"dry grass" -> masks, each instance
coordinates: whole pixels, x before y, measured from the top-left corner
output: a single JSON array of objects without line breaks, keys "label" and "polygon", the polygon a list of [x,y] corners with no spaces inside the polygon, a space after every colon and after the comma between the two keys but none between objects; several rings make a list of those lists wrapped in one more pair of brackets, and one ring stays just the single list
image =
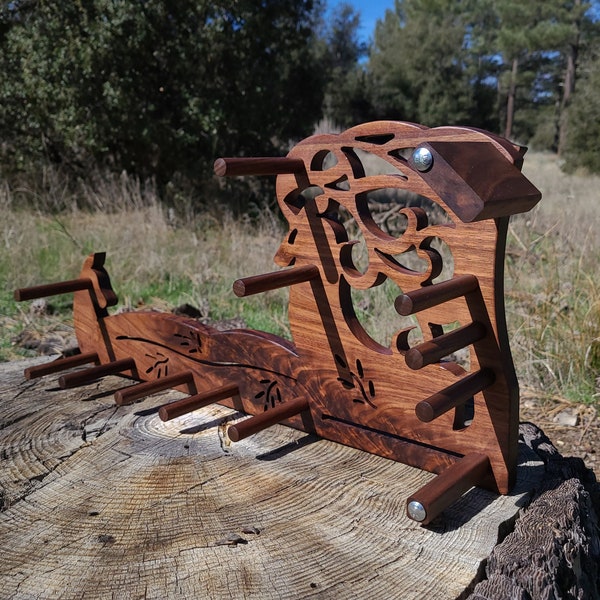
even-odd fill
[{"label": "dry grass", "polygon": [[[150,305],[168,309],[186,302],[218,319],[240,316],[251,326],[289,336],[286,318],[286,292],[278,291],[244,299],[234,297],[230,284],[239,277],[274,270],[273,258],[285,230],[278,217],[266,210],[254,219],[235,219],[226,212],[206,211],[196,215],[190,202],[180,213],[163,208],[152,187],[124,177],[98,181],[94,186],[81,187],[78,198],[72,197],[49,175],[49,192],[46,204],[40,193],[29,199],[27,211],[17,207],[24,194],[0,188],[0,207],[2,250],[0,261],[1,295],[0,312],[4,332],[0,350],[0,359],[15,358],[9,339],[29,320],[26,307],[15,305],[11,298],[12,289],[43,282],[76,277],[84,256],[93,251],[107,251],[107,266],[122,305],[131,306]],[[598,265],[600,261],[600,177],[568,176],[561,172],[554,155],[532,154],[527,157],[525,173],[544,193],[543,201],[530,213],[512,218],[507,250],[506,273],[507,318],[514,358],[522,388],[530,392],[582,402],[598,400],[600,368],[600,289]],[[370,294],[364,317],[367,328],[377,340],[390,337],[389,307],[395,293],[383,285]],[[62,299],[64,309],[56,319],[69,320],[68,299]]]},{"label": "dry grass", "polygon": [[507,250],[506,280],[507,316],[514,359],[522,385],[538,390],[543,395],[553,395],[581,402],[596,401],[599,396],[600,358],[600,284],[598,280],[600,257],[600,177],[566,175],[561,172],[555,155],[533,154],[526,159],[525,173],[543,193],[542,201],[532,212],[512,218]]},{"label": "dry grass", "polygon": [[[120,189],[119,206],[108,211],[71,209],[53,215],[39,210],[18,210],[6,189],[0,198],[2,253],[0,257],[1,298],[0,307],[3,330],[0,359],[10,359],[15,357],[10,341],[25,325],[31,325],[27,305],[17,305],[10,299],[15,288],[77,277],[85,256],[94,251],[107,251],[106,266],[120,301],[119,308],[149,306],[168,311],[185,302],[199,308],[204,315],[213,319],[240,317],[250,326],[289,336],[286,320],[286,292],[282,290],[243,299],[235,297],[230,286],[239,277],[275,270],[273,258],[283,235],[283,225],[275,215],[265,210],[256,220],[236,219],[226,212],[181,217],[162,207],[155,196],[148,194],[143,198],[127,197],[136,186]],[[58,312],[53,319],[54,323],[69,319],[68,295],[51,299]],[[102,202],[111,201],[108,195]],[[114,196],[118,189],[109,191]]]}]

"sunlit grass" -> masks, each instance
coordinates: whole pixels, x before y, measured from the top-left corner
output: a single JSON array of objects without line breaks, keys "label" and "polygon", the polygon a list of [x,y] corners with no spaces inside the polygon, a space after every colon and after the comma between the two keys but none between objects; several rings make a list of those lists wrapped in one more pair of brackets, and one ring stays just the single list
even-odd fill
[{"label": "sunlit grass", "polygon": [[598,394],[597,379],[600,367],[600,309],[598,285],[590,273],[582,271],[561,275],[560,256],[551,240],[534,262],[538,270],[536,274],[546,273],[546,279],[527,276],[513,256],[507,262],[512,281],[511,289],[507,291],[507,314],[513,354],[520,379],[525,385],[580,401],[591,401]]},{"label": "sunlit grass", "polygon": [[[237,278],[276,270],[273,258],[283,236],[283,225],[277,217],[267,211],[253,220],[235,219],[227,212],[197,215],[183,220],[162,207],[156,199],[148,198],[144,207],[121,201],[122,206],[115,212],[73,210],[52,216],[41,211],[18,210],[5,198],[0,205],[1,231],[3,246],[0,258],[0,316],[3,326],[0,359],[13,359],[18,351],[9,342],[30,320],[26,305],[17,305],[12,298],[13,289],[49,282],[77,278],[85,256],[94,251],[106,251],[106,266],[120,304],[114,309],[151,307],[167,311],[186,303],[199,309],[203,316],[215,320],[241,318],[250,327],[288,336],[286,290],[278,290],[257,296],[240,299],[233,294],[232,285]],[[55,320],[70,320],[70,295],[51,297]]]},{"label": "sunlit grass", "polygon": [[555,155],[533,154],[526,163],[525,172],[544,194],[539,205],[530,213],[513,217],[509,233],[506,266],[507,317],[513,356],[521,384],[545,394],[556,395],[579,402],[590,402],[599,399],[600,355],[600,282],[598,277],[600,260],[600,237],[597,233],[600,227],[600,178],[566,175],[561,172]]},{"label": "sunlit grass", "polygon": [[[51,200],[38,195],[26,210],[18,207],[13,191],[0,188],[0,230],[2,249],[0,256],[0,325],[0,361],[24,355],[9,342],[25,325],[36,326],[25,305],[17,305],[11,297],[14,288],[77,277],[84,257],[92,251],[107,251],[107,266],[122,307],[155,307],[167,311],[185,303],[197,307],[205,316],[217,320],[241,317],[249,326],[289,337],[285,289],[246,298],[236,298],[231,287],[236,278],[275,270],[273,258],[286,229],[278,215],[266,210],[251,218],[235,218],[225,210],[195,210],[191,204],[178,211],[163,208],[152,188],[122,177],[94,188],[82,188],[83,200],[66,197],[56,182],[53,194],[61,193],[59,211]],[[511,346],[520,385],[540,395],[552,395],[579,402],[593,402],[599,399],[600,357],[600,213],[600,177],[564,175],[553,155],[534,154],[526,156],[525,173],[543,193],[543,199],[532,212],[512,217],[508,238],[505,280],[507,321]],[[398,326],[393,317],[394,286],[382,285],[354,298],[360,320],[373,338],[386,344]],[[52,298],[57,311],[50,319],[58,322],[70,320],[69,296]]]}]

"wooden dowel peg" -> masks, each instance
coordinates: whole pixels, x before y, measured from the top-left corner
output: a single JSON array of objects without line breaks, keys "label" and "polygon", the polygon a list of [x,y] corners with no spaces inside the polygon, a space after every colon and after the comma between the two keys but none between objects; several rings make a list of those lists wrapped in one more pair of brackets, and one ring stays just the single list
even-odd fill
[{"label": "wooden dowel peg", "polygon": [[407,499],[407,513],[408,517],[423,524],[428,524],[444,510],[471,488],[482,482],[491,469],[488,455],[477,453],[466,455],[441,473]]},{"label": "wooden dowel peg", "polygon": [[319,277],[319,269],[313,265],[306,265],[254,276],[240,279],[234,282],[233,286],[233,290],[236,296],[243,297],[308,281]]},{"label": "wooden dowel peg", "polygon": [[494,382],[495,378],[493,371],[489,369],[483,369],[469,375],[439,392],[418,403],[415,408],[415,412],[420,421],[425,422],[430,422],[459,405],[464,404],[467,400],[483,390]]},{"label": "wooden dowel peg", "polygon": [[71,368],[91,363],[98,363],[99,359],[98,355],[95,353],[86,353],[57,359],[48,363],[27,368],[24,371],[24,375],[27,380],[41,377],[49,374],[53,374]]},{"label": "wooden dowel peg", "polygon": [[409,368],[416,370],[437,362],[442,358],[483,338],[486,334],[486,328],[481,322],[474,322],[451,331],[447,333],[436,337],[429,341],[420,344],[412,348],[406,353],[405,358],[406,363]]},{"label": "wooden dowel peg", "polygon": [[228,384],[213,390],[195,395],[162,406],[159,410],[159,416],[162,421],[168,421],[193,411],[218,402],[225,399],[233,397],[239,394],[239,389],[237,384]]},{"label": "wooden dowel peg", "polygon": [[220,177],[227,176],[264,175],[291,174],[305,172],[304,162],[300,159],[295,159],[284,157],[247,157],[245,158],[218,158],[214,164],[214,173]]},{"label": "wooden dowel peg", "polygon": [[477,289],[479,285],[477,278],[473,275],[468,274],[455,277],[449,280],[431,285],[426,286],[399,296],[395,302],[395,308],[398,313],[403,316],[408,316],[464,295]]},{"label": "wooden dowel peg", "polygon": [[87,278],[81,278],[72,280],[65,281],[25,288],[15,290],[14,297],[16,301],[24,301],[83,290],[87,289],[91,290],[93,287],[91,280]]},{"label": "wooden dowel peg", "polygon": [[283,403],[256,416],[251,417],[229,427],[227,433],[231,441],[236,442],[248,437],[297,414],[301,413],[309,408],[309,404],[308,400],[302,398]]},{"label": "wooden dowel peg", "polygon": [[104,376],[115,374],[119,374],[125,371],[135,369],[135,361],[131,358],[127,358],[93,367],[80,371],[64,375],[59,378],[59,384],[61,388],[70,388],[92,382]]},{"label": "wooden dowel peg", "polygon": [[185,371],[173,375],[150,381],[143,382],[115,392],[114,397],[117,405],[127,405],[139,399],[144,398],[152,394],[181,385],[189,384],[193,382],[193,373],[190,371]]}]

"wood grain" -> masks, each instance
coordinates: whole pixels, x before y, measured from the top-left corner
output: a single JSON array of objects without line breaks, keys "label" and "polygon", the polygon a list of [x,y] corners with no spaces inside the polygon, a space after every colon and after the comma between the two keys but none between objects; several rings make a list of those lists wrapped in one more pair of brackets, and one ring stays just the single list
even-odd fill
[{"label": "wood grain", "polygon": [[[232,445],[224,434],[226,427],[246,417],[236,411],[216,404],[164,424],[157,416],[158,406],[183,396],[177,392],[160,393],[141,404],[116,407],[111,394],[129,382],[113,376],[82,388],[60,390],[45,380],[25,381],[21,371],[46,359],[0,365],[0,446],[2,450],[0,532],[0,587],[3,596],[15,600],[125,597],[234,599],[325,598],[369,600],[373,598],[442,600],[457,598],[475,582],[500,533],[527,501],[527,491],[537,487],[544,471],[531,452],[522,455],[514,493],[501,497],[477,488],[447,510],[444,519],[425,528],[406,518],[404,504],[406,496],[432,479],[432,474],[280,425]],[[245,539],[232,546],[231,539]]]},{"label": "wood grain", "polygon": [[[233,385],[240,393],[221,401],[227,406],[273,423],[300,397],[308,403],[308,409],[286,419],[284,423],[338,442],[440,474],[469,453],[489,458],[491,476],[480,483],[494,491],[508,494],[516,475],[519,395],[504,318],[503,281],[504,252],[509,214],[531,209],[541,195],[520,172],[525,149],[486,132],[460,127],[427,128],[408,123],[383,121],[353,127],[339,134],[313,136],[297,144],[285,158],[219,159],[214,168],[221,175],[277,174],[277,202],[290,228],[275,258],[282,271],[237,280],[233,291],[242,296],[289,284],[289,317],[293,343],[259,331],[219,332],[190,319],[144,311],[111,315],[107,309],[116,302],[101,253],[89,256],[79,278],[93,282],[91,288],[74,291],[74,322],[81,353],[96,353],[102,365],[59,378],[61,383],[87,382],[106,366],[133,360],[129,373],[136,380],[149,382],[191,371],[196,395]],[[401,314],[409,303],[412,325],[399,319],[392,343],[376,341],[364,328],[353,295],[367,291],[387,281],[396,286]],[[370,194],[383,191],[400,199],[417,197],[419,206],[407,201],[400,207],[404,228],[395,232],[381,229],[370,209]],[[464,388],[456,383],[477,372],[489,373],[488,384],[473,389],[472,414],[466,415]],[[449,395],[434,411],[435,419],[420,419],[414,407],[440,394]],[[421,173],[412,160],[413,149],[428,148],[434,157],[431,168]],[[363,244],[366,258],[362,264],[355,256],[355,247]],[[373,170],[372,161],[387,168]]]},{"label": "wood grain", "polygon": [[308,265],[301,267],[294,267],[287,269],[270,273],[251,276],[237,280],[233,283],[233,290],[236,296],[243,297],[272,290],[291,286],[317,278],[320,274],[319,269],[313,265]]},{"label": "wood grain", "polygon": [[91,289],[92,285],[92,280],[85,278],[65,281],[26,288],[17,289],[14,293],[14,297],[16,301],[25,301],[73,292],[86,289]]}]

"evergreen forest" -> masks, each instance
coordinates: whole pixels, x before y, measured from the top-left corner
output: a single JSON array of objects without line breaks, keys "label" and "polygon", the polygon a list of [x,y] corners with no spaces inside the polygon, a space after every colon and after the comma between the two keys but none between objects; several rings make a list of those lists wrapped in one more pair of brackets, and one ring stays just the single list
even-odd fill
[{"label": "evergreen forest", "polygon": [[0,6],[0,177],[11,186],[40,177],[49,169],[58,170],[68,181],[97,177],[99,173],[124,173],[153,181],[166,199],[182,188],[200,196],[216,190],[211,165],[217,156],[284,155],[292,143],[314,132],[320,123],[338,129],[369,120],[389,119],[419,122],[428,126],[460,124],[484,128],[534,148],[558,153],[564,169],[600,172],[600,1],[590,0],[394,0],[365,43],[359,35],[360,15],[350,4],[327,5],[326,0],[82,0],[57,3],[44,0],[13,0]]}]

